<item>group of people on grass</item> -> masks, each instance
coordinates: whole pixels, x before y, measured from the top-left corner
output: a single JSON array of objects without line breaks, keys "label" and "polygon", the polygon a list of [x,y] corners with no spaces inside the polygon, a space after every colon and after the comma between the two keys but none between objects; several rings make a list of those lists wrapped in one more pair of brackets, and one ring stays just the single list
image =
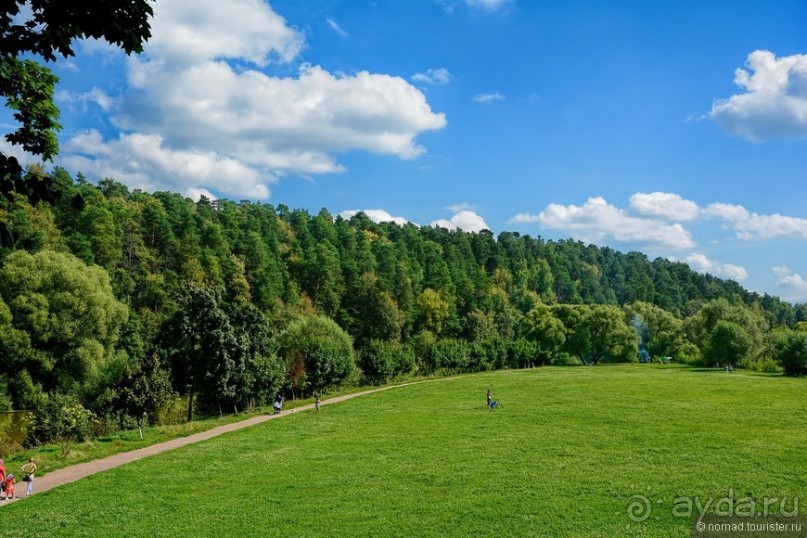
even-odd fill
[{"label": "group of people on grass", "polygon": [[[4,461],[0,458],[0,500],[11,499],[15,498],[15,486],[17,480],[13,473],[7,472],[5,468]],[[25,497],[30,496],[33,492],[33,486],[34,478],[37,468],[33,458],[29,458],[28,462],[24,464],[21,468],[23,475],[23,481],[27,484]]]},{"label": "group of people on grass", "polygon": [[[281,414],[284,398],[282,395],[278,394],[275,399],[273,403],[273,414]],[[319,413],[321,406],[321,401],[318,395],[315,398],[315,404],[314,402],[316,412]]]}]

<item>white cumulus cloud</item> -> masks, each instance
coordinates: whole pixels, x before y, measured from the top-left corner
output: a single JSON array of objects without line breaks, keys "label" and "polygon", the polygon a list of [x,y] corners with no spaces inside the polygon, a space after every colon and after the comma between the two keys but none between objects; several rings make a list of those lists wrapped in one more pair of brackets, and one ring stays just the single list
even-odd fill
[{"label": "white cumulus cloud", "polygon": [[[798,249],[798,245],[788,240],[807,240],[807,219],[776,214],[760,214],[751,211],[741,205],[718,202],[702,206],[674,192],[636,193],[630,197],[629,207],[623,209],[610,204],[602,197],[589,198],[583,205],[548,204],[540,213],[525,212],[514,215],[509,222],[513,224],[537,225],[542,230],[560,230],[560,235],[588,243],[637,249],[686,263],[695,271],[741,282],[749,280],[749,272],[744,266],[717,260],[711,245],[720,244],[724,252],[749,248],[741,242],[753,240],[760,243],[770,240],[773,251],[780,248]],[[807,301],[807,279],[785,267],[781,266],[773,269],[778,278],[777,287],[782,298],[794,302]],[[718,227],[732,231],[734,237],[723,237],[718,241],[709,240]],[[690,231],[681,224],[693,222],[692,232],[704,235],[701,248]],[[754,270],[754,277],[759,279],[759,272]]]},{"label": "white cumulus cloud", "polygon": [[692,248],[695,244],[689,232],[678,223],[670,224],[654,219],[633,216],[610,204],[603,197],[592,197],[583,206],[552,204],[548,205],[543,211],[536,215],[522,213],[512,218],[511,222],[520,223],[539,222],[543,228],[567,231],[576,239],[595,244],[604,244],[611,240],[623,243],[638,243],[649,247],[681,249]]},{"label": "white cumulus cloud", "polygon": [[746,91],[715,102],[712,107],[709,116],[719,124],[729,133],[757,141],[775,138],[807,138],[807,55],[799,54],[777,58],[772,52],[765,50],[756,50],[748,55],[745,69],[740,68],[735,71],[734,82]]},{"label": "white cumulus cloud", "polygon": [[708,273],[721,278],[728,278],[740,282],[746,280],[748,276],[747,270],[743,267],[731,264],[717,262],[708,258],[704,254],[698,253],[694,253],[685,257],[684,261],[694,270],[701,273]]},{"label": "white cumulus cloud", "polygon": [[115,105],[115,100],[98,87],[94,87],[90,90],[79,94],[75,94],[68,91],[61,91],[56,94],[56,98],[60,105],[65,105],[77,108],[83,112],[86,112],[89,104],[93,104],[101,108],[102,111],[107,112]]},{"label": "white cumulus cloud", "polygon": [[780,297],[792,302],[807,302],[807,281],[800,274],[792,272],[787,266],[777,266],[772,269],[773,273],[778,277],[777,284],[777,289],[781,290]]},{"label": "white cumulus cloud", "polygon": [[264,65],[273,60],[289,62],[299,54],[305,44],[302,33],[288,26],[284,18],[273,11],[265,2],[253,0],[230,0],[223,2],[216,0],[157,0],[155,4],[151,38],[146,45],[146,52],[155,59],[183,64],[200,63],[225,58],[246,60],[258,65]]},{"label": "white cumulus cloud", "polygon": [[459,229],[468,232],[479,232],[490,228],[481,216],[472,211],[466,210],[462,210],[452,216],[450,220],[442,219],[436,220],[431,222],[431,226],[445,228],[451,230]]},{"label": "white cumulus cloud", "polygon": [[[87,131],[72,138],[62,150],[68,155],[62,159],[69,169],[80,170],[86,175],[114,178],[132,187],[149,191],[162,190],[167,183],[172,189],[191,197],[196,193],[214,188],[231,197],[247,197],[251,199],[265,199],[269,197],[269,191],[264,179],[256,172],[235,159],[225,157],[214,151],[173,150],[166,148],[160,135],[126,134],[107,142],[98,131]],[[210,199],[214,196],[206,194]]]},{"label": "white cumulus cloud", "polygon": [[[30,164],[42,164],[41,158],[25,151],[18,145],[14,145],[7,141],[5,137],[0,137],[0,153],[2,153],[9,157],[12,157],[18,160],[20,164],[24,167]],[[12,129],[17,127],[13,126]]]},{"label": "white cumulus cloud", "polygon": [[201,188],[190,188],[186,190],[185,195],[186,196],[198,202],[201,198],[203,196],[210,200],[215,200],[218,198],[208,190]]},{"label": "white cumulus cloud", "polygon": [[405,217],[393,216],[387,211],[379,209],[364,209],[362,210],[346,210],[339,213],[339,215],[346,219],[349,219],[360,212],[364,213],[371,220],[376,223],[385,222],[392,222],[401,226],[405,225],[409,221]]},{"label": "white cumulus cloud", "polygon": [[734,231],[736,238],[743,240],[767,240],[781,238],[807,239],[807,219],[782,215],[777,213],[766,215],[752,212],[740,205],[716,202],[703,207],[674,193],[655,192],[651,193],[636,193],[630,197],[630,213],[607,203],[601,198],[591,198],[583,206],[551,204],[540,214],[520,213],[511,218],[510,222],[516,224],[540,223],[545,228],[567,230],[579,239],[599,243],[605,242],[609,238],[626,242],[645,242],[650,245],[686,248],[695,246],[689,233],[681,226],[680,222],[713,218],[721,220],[724,228]]},{"label": "white cumulus cloud", "polygon": [[725,221],[727,226],[735,231],[737,238],[745,240],[758,240],[771,239],[779,237],[793,237],[807,240],[807,219],[786,216],[778,214],[762,215],[748,211],[744,206],[721,203],[714,203],[708,205],[704,210],[704,214],[720,218]]},{"label": "white cumulus cloud", "polygon": [[651,193],[637,193],[631,196],[630,201],[630,205],[634,210],[643,215],[661,217],[672,220],[692,220],[697,218],[700,213],[700,208],[695,202],[685,199],[676,193],[655,192]]},{"label": "white cumulus cloud", "polygon": [[[111,123],[123,132],[117,138],[101,139],[95,134],[91,145],[81,138],[66,145],[61,159],[66,163],[82,162],[85,175],[100,170],[114,170],[118,179],[138,178],[138,185],[151,184],[156,188],[184,191],[189,188],[203,188],[237,198],[269,197],[268,184],[287,173],[314,174],[342,172],[345,167],[336,160],[338,154],[359,150],[406,159],[415,158],[426,150],[415,141],[420,133],[445,127],[445,115],[432,111],[423,93],[401,77],[362,71],[350,75],[329,73],[324,67],[302,64],[293,76],[272,76],[272,65],[295,61],[305,44],[302,34],[290,26],[262,0],[234,0],[224,3],[211,0],[157,0],[152,37],[143,55],[128,60],[128,90],[109,102]],[[148,141],[149,157],[145,165],[129,158],[134,141]],[[202,158],[216,166],[202,174],[195,168],[174,167],[183,155],[195,163]]]}]

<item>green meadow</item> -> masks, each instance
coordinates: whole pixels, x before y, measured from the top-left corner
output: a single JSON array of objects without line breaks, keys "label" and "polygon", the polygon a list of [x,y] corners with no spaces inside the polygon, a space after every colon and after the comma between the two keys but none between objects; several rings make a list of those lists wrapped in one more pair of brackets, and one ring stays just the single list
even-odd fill
[{"label": "green meadow", "polygon": [[[770,510],[791,513],[802,497],[807,511],[807,380],[656,365],[556,367],[486,373],[422,382],[323,407],[322,414],[306,411],[143,460],[48,491],[0,509],[4,528],[19,536],[310,536],[314,537],[391,536],[691,536],[692,519],[684,514],[691,505],[694,518],[707,502],[761,507],[768,498]],[[485,410],[485,390],[491,389],[501,408]]]}]

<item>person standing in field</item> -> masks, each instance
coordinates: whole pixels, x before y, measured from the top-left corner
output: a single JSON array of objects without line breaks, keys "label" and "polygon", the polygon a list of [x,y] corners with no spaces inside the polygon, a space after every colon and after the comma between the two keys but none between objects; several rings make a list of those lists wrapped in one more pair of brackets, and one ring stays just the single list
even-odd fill
[{"label": "person standing in field", "polygon": [[492,393],[490,389],[488,389],[487,392],[486,396],[487,404],[487,408],[489,409],[491,408],[492,398]]},{"label": "person standing in field", "polygon": [[319,396],[316,396],[315,401],[315,405],[316,413],[320,413],[321,401]]},{"label": "person standing in field", "polygon": [[22,466],[22,470],[27,478],[26,496],[30,496],[33,492],[34,476],[37,470],[37,466],[34,461],[33,458],[29,458],[28,462]]}]

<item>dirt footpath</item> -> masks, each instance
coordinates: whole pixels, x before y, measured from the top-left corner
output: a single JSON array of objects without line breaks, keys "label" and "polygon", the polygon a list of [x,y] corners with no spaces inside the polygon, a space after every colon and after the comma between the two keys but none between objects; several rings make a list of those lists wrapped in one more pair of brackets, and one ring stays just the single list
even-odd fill
[{"label": "dirt footpath", "polygon": [[[42,477],[35,477],[34,488],[34,494],[43,492],[70,482],[147,457],[184,446],[216,437],[225,433],[249,427],[257,424],[287,416],[294,413],[314,409],[314,404],[312,403],[277,414],[260,415],[238,422],[221,426],[202,432],[160,443],[132,451],[115,454],[105,458],[63,468],[49,473]],[[379,388],[336,397],[321,401],[321,405],[330,405],[368,394],[423,382],[423,381]],[[20,480],[14,493],[18,492],[22,495],[12,500],[0,501],[0,506],[6,505],[24,498],[26,484]]]}]

